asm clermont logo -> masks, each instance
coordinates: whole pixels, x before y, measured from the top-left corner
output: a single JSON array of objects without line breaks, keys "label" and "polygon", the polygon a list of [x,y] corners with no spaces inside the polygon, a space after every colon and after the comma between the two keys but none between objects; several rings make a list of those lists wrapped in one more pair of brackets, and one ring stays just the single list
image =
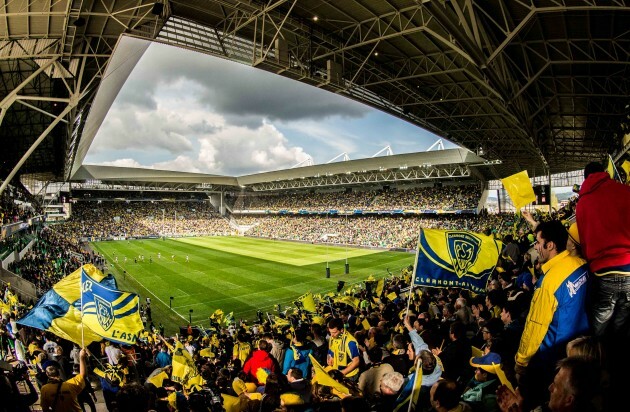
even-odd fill
[{"label": "asm clermont logo", "polygon": [[461,278],[468,274],[469,269],[475,264],[479,255],[480,248],[482,240],[470,233],[453,231],[455,232],[447,232],[446,234],[448,246],[448,251],[452,261],[453,268],[458,277]]},{"label": "asm clermont logo", "polygon": [[94,295],[94,300],[96,308],[97,319],[102,328],[106,331],[112,326],[115,320],[114,310],[110,302],[109,302],[97,295]]}]

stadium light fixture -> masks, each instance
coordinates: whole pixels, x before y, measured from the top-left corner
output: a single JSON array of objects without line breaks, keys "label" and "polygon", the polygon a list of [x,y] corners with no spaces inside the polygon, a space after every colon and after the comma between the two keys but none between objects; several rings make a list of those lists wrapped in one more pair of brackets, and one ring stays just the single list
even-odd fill
[{"label": "stadium light fixture", "polygon": [[315,22],[317,22],[319,20],[318,16],[313,16],[312,20]]}]

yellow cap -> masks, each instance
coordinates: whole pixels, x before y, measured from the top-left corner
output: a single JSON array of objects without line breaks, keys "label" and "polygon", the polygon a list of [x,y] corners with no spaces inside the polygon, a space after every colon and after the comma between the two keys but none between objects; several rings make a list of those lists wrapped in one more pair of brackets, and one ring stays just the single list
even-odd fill
[{"label": "yellow cap", "polygon": [[281,403],[285,405],[285,406],[300,405],[304,404],[304,400],[298,394],[292,393],[284,393],[286,394],[281,394],[280,397]]},{"label": "yellow cap", "polygon": [[232,384],[233,389],[237,395],[239,395],[244,392],[247,392],[247,387],[244,381],[238,378],[234,379],[234,380]]},{"label": "yellow cap", "polygon": [[569,235],[574,242],[578,245],[580,245],[580,241],[577,223],[573,223],[569,228],[568,231]]}]

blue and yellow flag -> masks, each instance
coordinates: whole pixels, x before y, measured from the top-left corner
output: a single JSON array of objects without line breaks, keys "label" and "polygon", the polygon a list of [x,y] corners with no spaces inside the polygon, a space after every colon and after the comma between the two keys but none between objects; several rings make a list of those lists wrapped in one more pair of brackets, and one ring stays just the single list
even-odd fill
[{"label": "blue and yellow flag", "polygon": [[108,340],[129,345],[135,344],[139,334],[143,329],[143,324],[140,316],[138,295],[132,293],[109,288],[99,283],[83,270],[81,277],[83,324],[100,336]]},{"label": "blue and yellow flag", "polygon": [[409,410],[407,411],[415,411],[417,407],[422,385],[422,376],[421,361],[416,361],[416,370],[407,377],[399,394],[396,401],[396,405],[393,412]]},{"label": "blue and yellow flag", "polygon": [[454,287],[467,289],[477,293],[485,291],[487,280],[497,263],[502,243],[489,236],[466,231],[427,229],[422,229],[418,244],[418,254],[414,281],[414,285],[440,287]]},{"label": "blue and yellow flag", "polygon": [[115,279],[110,275],[106,276],[91,264],[86,264],[61,280],[50,290],[44,294],[30,312],[18,321],[19,324],[50,332],[62,338],[81,345],[83,341],[87,345],[93,342],[103,340],[100,336],[85,326],[82,337],[81,308],[81,275],[83,270],[89,274],[95,282],[110,288],[117,289]]}]

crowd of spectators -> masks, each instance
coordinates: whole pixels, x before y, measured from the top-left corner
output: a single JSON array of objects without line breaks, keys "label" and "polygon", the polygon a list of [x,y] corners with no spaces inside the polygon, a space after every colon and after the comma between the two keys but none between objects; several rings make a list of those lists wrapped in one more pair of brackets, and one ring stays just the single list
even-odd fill
[{"label": "crowd of spectators", "polygon": [[[613,410],[607,396],[609,389],[605,343],[579,323],[585,311],[585,286],[572,277],[573,294],[581,296],[576,307],[560,297],[550,313],[562,312],[562,319],[553,318],[543,321],[540,313],[556,276],[553,259],[570,260],[578,266],[573,272],[581,276],[586,264],[580,257],[579,234],[554,220],[538,224],[530,213],[523,214],[536,229],[515,237],[506,235],[502,255],[484,294],[475,295],[456,288],[425,288],[409,291],[411,267],[386,280],[381,293],[376,281],[367,281],[340,293],[315,297],[316,314],[297,309],[270,317],[238,322],[215,318],[205,330],[183,326],[183,333],[166,337],[162,326],[148,328],[135,345],[95,344],[89,347],[90,359],[77,346],[41,331],[20,327],[14,320],[20,316],[5,313],[3,333],[14,346],[4,345],[5,360],[33,363],[41,393],[40,403],[48,407],[52,402],[50,383],[66,382],[72,397],[72,410],[78,410],[78,403],[89,403],[92,387],[102,392],[108,411],[366,411],[383,412],[406,409],[416,373],[422,375],[415,411],[529,411],[539,407],[552,411],[588,411]],[[181,380],[182,358],[191,358],[198,376]],[[326,380],[313,360],[328,368]],[[23,396],[18,402],[34,401]],[[531,235],[538,239],[532,248]],[[38,391],[31,382],[31,392]],[[541,320],[546,327],[539,331]],[[16,312],[26,310],[17,305]]]},{"label": "crowd of spectators", "polygon": [[[34,370],[42,407],[53,411],[80,410],[79,402],[90,404],[90,375],[103,395],[108,411],[341,411],[384,412],[406,410],[414,392],[418,395],[413,411],[575,411],[580,412],[624,410],[627,375],[628,313],[627,286],[630,267],[630,233],[625,224],[630,203],[630,188],[611,181],[601,165],[588,165],[577,206],[577,223],[568,228],[555,217],[521,212],[529,228],[502,236],[504,247],[484,293],[474,294],[458,288],[425,287],[408,290],[413,276],[412,266],[382,282],[371,279],[347,289],[312,298],[316,309],[308,309],[305,301],[293,311],[246,321],[212,316],[207,330],[183,326],[183,333],[165,337],[163,326],[148,327],[134,346],[119,346],[105,342],[82,349],[47,333],[22,327],[16,321],[27,309],[16,300],[7,284],[2,287],[2,322],[0,348],[4,360],[15,365],[0,378],[1,410],[24,410],[37,400],[35,385],[20,365],[29,364]],[[66,395],[59,405],[55,399],[55,389]],[[17,390],[17,381],[27,385],[26,394]]]},{"label": "crowd of spectators", "polygon": [[139,201],[80,201],[73,204],[71,218],[55,228],[67,236],[77,238],[143,237],[150,236],[185,236],[208,235],[225,235],[230,233],[229,222],[220,216],[207,201],[183,201],[179,202]]},{"label": "crowd of spectators", "polygon": [[298,241],[353,245],[370,247],[415,249],[417,240],[421,228],[460,230],[468,230],[479,232],[495,229],[504,230],[512,228],[512,223],[515,219],[514,214],[504,214],[496,215],[483,214],[479,215],[444,215],[440,217],[396,216],[383,215],[379,216],[290,216],[282,215],[242,216],[237,219],[239,224],[251,228],[244,234],[251,236]]},{"label": "crowd of spectators", "polygon": [[453,186],[379,190],[373,191],[301,192],[290,192],[278,194],[244,193],[237,197],[234,206],[234,211],[247,210],[299,210],[303,209],[311,211],[348,210],[358,209],[363,210],[441,210],[448,211],[457,210],[476,209],[480,200],[481,192],[478,186],[472,185],[465,186]]},{"label": "crowd of spectators", "polygon": [[0,197],[0,221],[2,225],[25,221],[32,217],[42,214],[42,211],[38,204],[34,199],[32,195],[27,191],[9,184]]},{"label": "crowd of spectators", "polygon": [[37,235],[34,243],[30,249],[22,258],[11,263],[8,269],[18,275],[34,284],[38,289],[44,291],[49,289],[62,278],[75,270],[84,263],[93,262],[101,262],[103,258],[83,247],[77,242],[73,241],[45,226]]}]

